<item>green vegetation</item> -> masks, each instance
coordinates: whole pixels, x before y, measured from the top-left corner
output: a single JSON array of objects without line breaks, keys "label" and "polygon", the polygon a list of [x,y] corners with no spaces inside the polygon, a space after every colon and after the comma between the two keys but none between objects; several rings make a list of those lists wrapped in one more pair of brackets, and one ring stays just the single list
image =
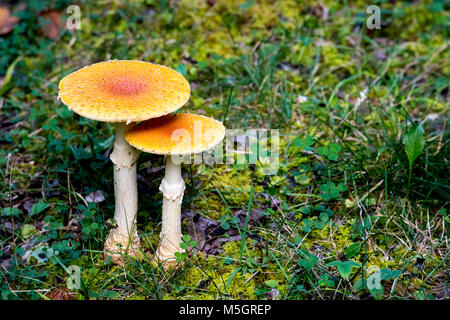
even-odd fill
[{"label": "green vegetation", "polygon": [[[39,15],[44,10],[65,10],[70,1],[32,1],[16,15],[21,19],[11,32],[0,37],[0,299],[44,299],[57,288],[66,286],[75,265],[81,276],[80,287],[72,297],[79,299],[448,299],[449,281],[449,142],[449,92],[448,5],[445,1],[372,1],[381,8],[381,30],[366,30],[366,1],[259,1],[191,0],[173,1],[135,0],[77,1],[81,9],[81,30],[61,30],[56,38],[50,38],[41,31],[48,22]],[[163,157],[141,153],[138,163],[139,210],[138,228],[146,256],[141,262],[129,259],[123,268],[102,259],[103,243],[113,223],[114,198],[112,166],[108,157],[112,147],[113,126],[77,116],[57,101],[58,81],[64,76],[85,65],[110,59],[137,59],[165,65],[179,70],[188,80],[192,89],[190,101],[181,109],[221,119],[228,129],[264,128],[280,130],[280,163],[275,175],[263,175],[261,162],[255,165],[219,164],[185,165],[186,190],[183,205],[183,246],[196,254],[178,254],[179,270],[165,271],[150,260],[159,240],[162,197],[158,189],[162,176]],[[98,190],[105,199],[97,203],[85,200]]]}]

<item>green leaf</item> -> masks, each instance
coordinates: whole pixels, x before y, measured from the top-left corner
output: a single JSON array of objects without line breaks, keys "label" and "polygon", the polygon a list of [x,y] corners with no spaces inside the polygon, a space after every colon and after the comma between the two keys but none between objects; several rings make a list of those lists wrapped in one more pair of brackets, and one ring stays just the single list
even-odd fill
[{"label": "green leaf", "polygon": [[224,221],[221,225],[222,229],[227,230],[231,229],[229,228],[231,227],[229,223],[225,221],[225,223]]},{"label": "green leaf", "polygon": [[344,250],[345,256],[348,258],[346,259],[350,259],[352,258],[358,254],[361,248],[362,244],[358,242],[350,245]]},{"label": "green leaf", "polygon": [[358,267],[362,266],[358,263],[353,261],[346,261],[344,262],[337,260],[327,264],[327,266],[336,266],[339,273],[344,279],[348,279],[352,271],[353,266],[354,267]]},{"label": "green leaf", "polygon": [[330,152],[328,155],[328,159],[334,161],[336,161],[338,159],[338,155],[336,153]]},{"label": "green leaf", "polygon": [[304,219],[303,221],[303,225],[302,230],[305,232],[309,232],[311,231],[312,221],[308,219]]},{"label": "green leaf", "polygon": [[319,279],[319,285],[329,287],[333,287],[334,285],[334,281],[330,279],[328,274],[323,274]]},{"label": "green leaf", "polygon": [[99,226],[98,223],[94,222],[90,224],[90,229],[94,229],[92,230],[98,229]]},{"label": "green leaf", "polygon": [[183,235],[183,237],[182,238],[184,242],[189,242],[191,239],[192,238],[188,235]]},{"label": "green leaf", "polygon": [[185,251],[188,247],[188,244],[184,242],[180,243],[180,248],[184,249]]},{"label": "green leaf", "polygon": [[9,83],[12,78],[15,68],[17,64],[22,58],[22,56],[19,56],[14,60],[8,68],[5,76],[3,82],[2,86],[0,88],[0,96],[2,96],[10,87],[9,88]]},{"label": "green leaf", "polygon": [[424,148],[425,138],[424,130],[420,123],[416,123],[406,134],[403,139],[403,144],[408,158],[409,164],[409,181],[410,179],[413,165],[418,156],[422,153]]},{"label": "green leaf", "polygon": [[199,61],[197,65],[199,69],[205,69],[209,67],[209,63],[204,61]]},{"label": "green leaf", "polygon": [[179,253],[181,252],[175,252],[174,254],[176,258],[176,262],[179,263],[184,260],[187,256],[187,253],[185,252]]},{"label": "green leaf", "polygon": [[195,241],[190,241],[189,244],[190,247],[195,248],[197,246],[197,242]]},{"label": "green leaf", "polygon": [[394,278],[398,277],[401,275],[401,271],[399,270],[392,270],[392,271],[388,268],[384,268],[380,270],[380,280],[390,280]]},{"label": "green leaf", "polygon": [[314,142],[313,138],[309,135],[307,137],[303,139],[299,138],[294,139],[294,144],[295,146],[303,148],[305,150],[309,151],[313,151],[314,149],[310,146],[314,144]]},{"label": "green leaf", "polygon": [[333,184],[333,183],[329,181],[325,184],[320,185],[320,191],[324,192],[328,192],[332,186]]},{"label": "green leaf", "polygon": [[339,195],[339,191],[336,189],[334,189],[329,192],[329,193],[332,198],[337,198]]},{"label": "green leaf", "polygon": [[309,205],[307,205],[303,207],[298,210],[303,214],[307,214],[306,215],[311,213],[311,206]]},{"label": "green leaf", "polygon": [[336,189],[337,187],[337,190],[342,191],[346,191],[347,189],[344,183],[342,182],[341,182],[337,185]]},{"label": "green leaf", "polygon": [[7,207],[1,209],[0,216],[12,216],[17,217],[22,213],[19,209],[15,208],[11,208]]},{"label": "green leaf", "polygon": [[318,147],[317,152],[319,155],[324,156],[328,155],[328,153],[329,153],[327,148],[323,147]]},{"label": "green leaf", "polygon": [[37,234],[38,232],[35,226],[30,224],[24,224],[21,229],[21,234],[23,238],[27,238],[33,235],[33,234]]},{"label": "green leaf", "polygon": [[366,280],[364,279],[359,279],[354,285],[353,287],[356,292],[358,292],[359,291],[367,288]]},{"label": "green leaf", "polygon": [[30,216],[34,216],[37,215],[47,209],[50,205],[51,204],[44,203],[41,199],[40,201],[34,204],[31,211]]},{"label": "green leaf", "polygon": [[426,300],[426,296],[424,292],[417,290],[414,293],[414,297],[418,300]]},{"label": "green leaf", "polygon": [[240,5],[240,8],[244,10],[247,10],[248,9],[255,4],[255,1],[253,0],[247,0],[246,2]]},{"label": "green leaf", "polygon": [[320,147],[317,149],[317,153],[322,156],[327,156],[327,157],[329,160],[336,161],[339,157],[337,153],[341,151],[341,149],[342,149],[340,145],[336,143],[332,143],[325,147]]},{"label": "green leaf", "polygon": [[185,77],[186,77],[187,71],[187,69],[185,65],[183,64],[179,64],[176,68],[175,70],[177,71]]},{"label": "green leaf", "polygon": [[313,254],[307,251],[301,250],[301,251],[305,257],[303,259],[299,259],[297,263],[304,268],[309,271],[311,271],[316,263],[318,262],[318,258]]},{"label": "green leaf", "polygon": [[412,165],[416,159],[422,152],[424,147],[424,128],[418,123],[411,128],[405,136],[403,140],[404,147],[409,161]]},{"label": "green leaf", "polygon": [[322,222],[318,220],[315,220],[314,223],[315,228],[320,230],[324,228],[325,224]]},{"label": "green leaf", "polygon": [[326,201],[330,200],[332,198],[329,193],[324,193],[322,194],[321,195],[322,199]]},{"label": "green leaf", "polygon": [[276,288],[278,285],[278,281],[274,280],[266,280],[265,283],[268,287],[272,288]]},{"label": "green leaf", "polygon": [[116,299],[120,298],[120,294],[118,292],[114,291],[107,290],[103,290],[98,293],[99,296],[112,299]]},{"label": "green leaf", "polygon": [[329,146],[330,153],[331,152],[336,153],[340,152],[342,148],[341,147],[340,145],[335,143],[331,143]]},{"label": "green leaf", "polygon": [[321,212],[319,216],[321,221],[324,223],[328,222],[329,218],[328,213],[326,212]]}]

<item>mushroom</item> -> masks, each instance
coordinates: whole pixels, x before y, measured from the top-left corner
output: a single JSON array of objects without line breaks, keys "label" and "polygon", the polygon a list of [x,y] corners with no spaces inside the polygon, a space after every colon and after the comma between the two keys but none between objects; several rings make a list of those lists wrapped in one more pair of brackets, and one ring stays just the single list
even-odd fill
[{"label": "mushroom", "polygon": [[128,124],[135,121],[141,121],[162,116],[175,111],[186,103],[190,95],[190,88],[188,82],[181,74],[167,67],[141,61],[127,60],[113,60],[90,65],[74,72],[65,77],[60,81],[58,98],[71,110],[84,117],[95,120],[116,123],[114,147],[110,157],[114,165],[115,210],[114,217],[117,223],[117,228],[112,229],[104,245],[105,256],[111,256],[114,263],[123,264],[122,253],[127,253],[131,256],[138,257],[140,243],[136,228],[137,196],[136,162],[139,153],[125,141],[124,135]]},{"label": "mushroom", "polygon": [[181,238],[181,204],[185,188],[185,184],[181,174],[181,164],[182,156],[197,154],[215,147],[225,137],[225,128],[221,122],[204,116],[184,113],[180,113],[144,121],[127,131],[125,138],[129,144],[142,151],[166,156],[166,162],[165,175],[161,182],[160,189],[163,194],[162,219],[162,227],[160,235],[160,243],[156,253],[156,258],[166,268],[176,263],[175,253],[184,251],[180,248]]}]

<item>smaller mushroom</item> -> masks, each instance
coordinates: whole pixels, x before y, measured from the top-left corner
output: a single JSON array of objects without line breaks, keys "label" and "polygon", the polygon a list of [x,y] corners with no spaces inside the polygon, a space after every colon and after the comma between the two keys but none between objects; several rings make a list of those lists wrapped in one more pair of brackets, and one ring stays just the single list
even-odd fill
[{"label": "smaller mushroom", "polygon": [[181,156],[196,154],[214,148],[225,137],[225,128],[221,122],[204,116],[182,113],[148,120],[140,123],[125,133],[125,138],[129,144],[142,151],[166,156],[166,162],[165,175],[159,187],[163,194],[162,223],[162,229],[160,235],[160,243],[156,253],[156,257],[166,268],[177,263],[175,253],[184,251],[180,248],[181,238],[181,204],[185,188],[185,184],[181,174]]}]

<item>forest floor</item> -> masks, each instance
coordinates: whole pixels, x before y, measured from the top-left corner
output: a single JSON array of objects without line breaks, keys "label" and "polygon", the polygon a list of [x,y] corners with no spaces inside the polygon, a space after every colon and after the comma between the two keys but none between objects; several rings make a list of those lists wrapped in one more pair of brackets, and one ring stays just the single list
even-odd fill
[{"label": "forest floor", "polygon": [[[0,258],[0,299],[437,299],[449,299],[449,169],[448,156],[449,89],[448,10],[443,1],[372,1],[381,8],[381,29],[366,29],[367,1],[227,1],[223,0],[193,1],[80,1],[81,21],[80,30],[57,29],[71,2],[44,0],[10,8],[19,18],[10,32],[0,28]],[[103,258],[103,244],[112,224],[114,208],[113,171],[109,157],[113,142],[114,126],[86,119],[69,111],[57,98],[59,79],[83,66],[111,59],[141,60],[165,65],[182,72],[192,87],[190,101],[180,110],[206,115],[222,121],[228,129],[278,129],[280,150],[271,154],[280,160],[270,173],[264,170],[267,164],[192,164],[183,166],[186,189],[182,211],[183,233],[191,238],[190,254],[178,269],[167,271],[150,261],[159,241],[162,196],[158,189],[163,173],[164,157],[142,153],[138,160],[138,183],[139,199],[138,228],[145,259],[128,259],[122,268]],[[79,272],[79,290],[70,283]],[[248,157],[254,147],[243,145]]]}]

